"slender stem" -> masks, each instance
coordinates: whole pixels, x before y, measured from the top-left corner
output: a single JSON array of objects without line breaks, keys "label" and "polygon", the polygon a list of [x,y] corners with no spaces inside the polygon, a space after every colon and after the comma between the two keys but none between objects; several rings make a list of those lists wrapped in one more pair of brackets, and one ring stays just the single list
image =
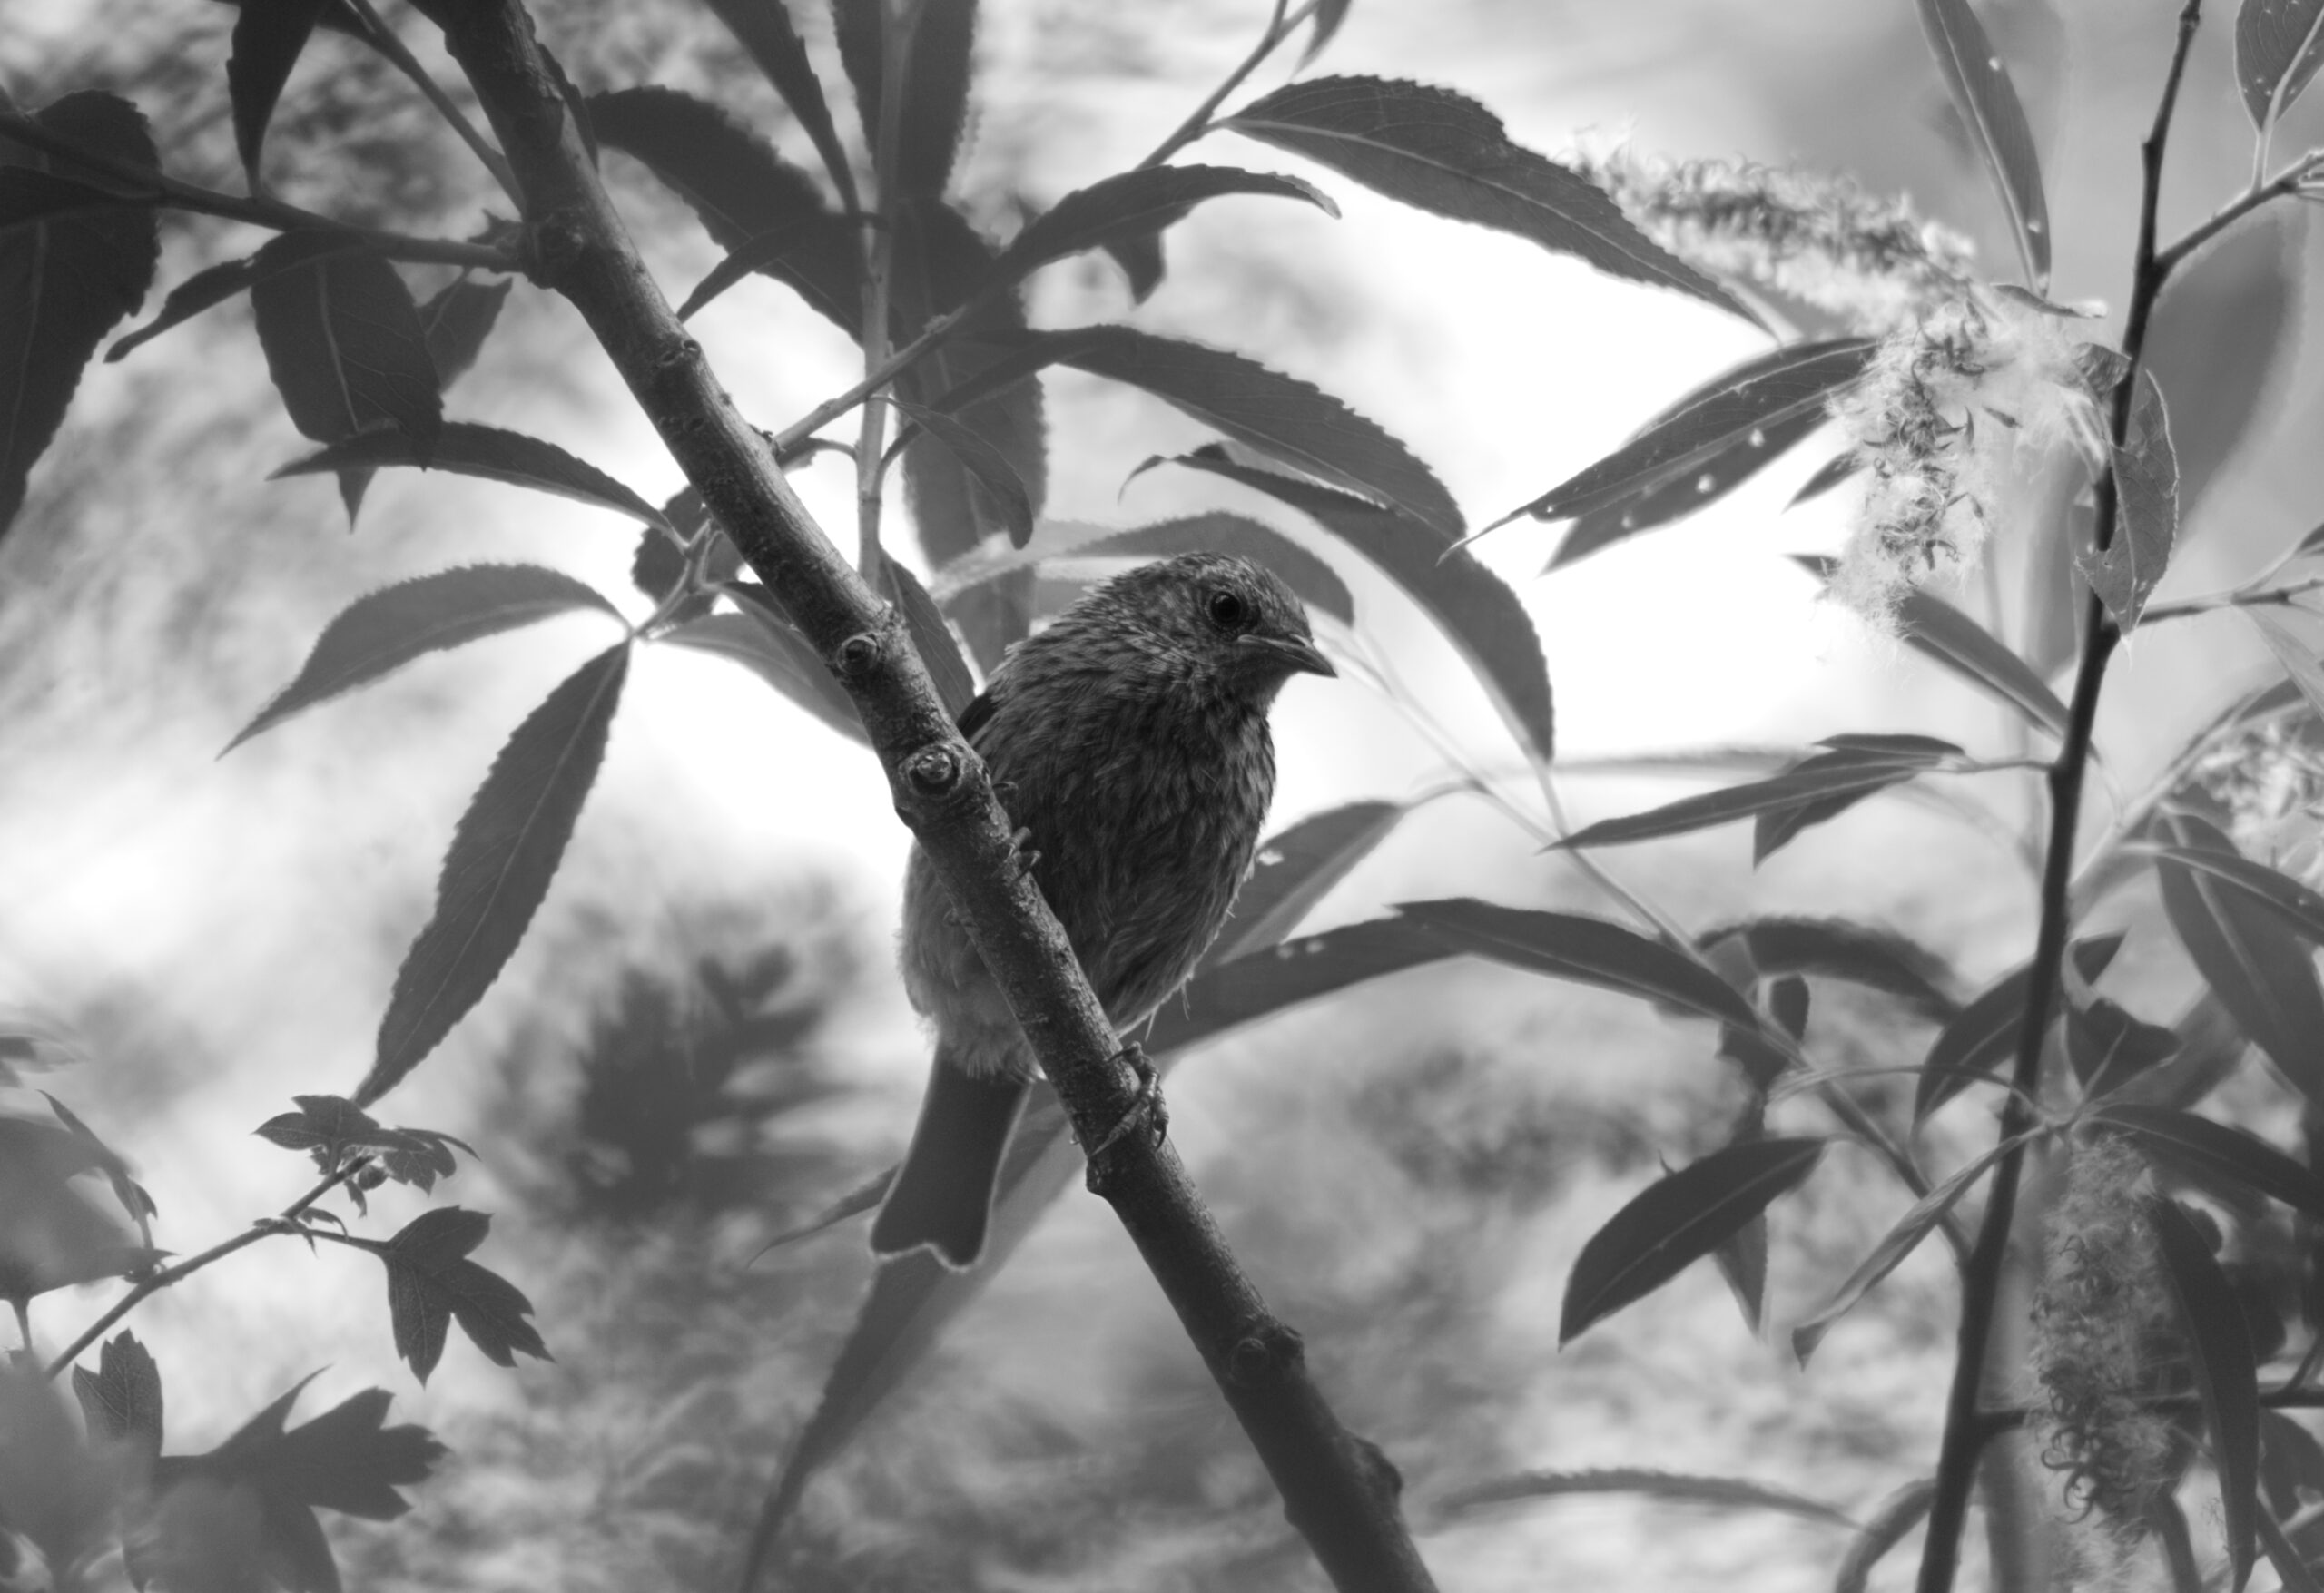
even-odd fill
[{"label": "slender stem", "polygon": [[506,272],[519,270],[522,262],[508,251],[494,245],[414,236],[343,222],[271,198],[230,195],[171,178],[157,170],[96,152],[21,114],[0,111],[0,139],[48,153],[151,196],[157,204],[282,231],[311,230],[327,231],[364,244],[388,258],[422,263],[438,263]]},{"label": "slender stem", "polygon": [[368,1157],[359,1156],[325,1178],[277,1215],[259,1221],[241,1233],[198,1254],[143,1279],[54,1359],[44,1372],[53,1381],[113,1326],[145,1300],[212,1264],[267,1237],[299,1232],[298,1219],[328,1194],[369,1163]]},{"label": "slender stem", "polygon": [[1269,25],[1256,45],[1202,103],[1135,168],[1140,170],[1159,165],[1208,130],[1210,120],[1226,99],[1245,81],[1285,39],[1315,12],[1316,0],[1308,0],[1289,13],[1279,0]]},{"label": "slender stem", "polygon": [[2250,212],[2276,199],[2296,194],[2304,182],[2315,175],[2323,163],[2318,152],[2309,152],[2270,181],[2258,184],[2238,197],[2161,252],[2156,259],[2157,267],[2167,276],[2216,235]]},{"label": "slender stem", "polygon": [[20,1295],[12,1298],[11,1303],[20,1336],[20,1342],[24,1353],[29,1358],[33,1350],[31,1324],[29,1315],[29,1297]]},{"label": "slender stem", "polygon": [[2246,587],[2159,605],[2146,610],[2141,616],[2142,625],[2229,608],[2291,605],[2297,596],[2324,588],[2324,576],[2316,576],[2283,586],[2255,590]]},{"label": "slender stem", "polygon": [[441,89],[376,11],[370,0],[350,0],[370,34],[370,43],[417,87],[438,113],[472,151],[512,202],[521,205],[522,200],[513,172],[503,156]]},{"label": "slender stem", "polygon": [[[2121,634],[2094,591],[2088,599],[2084,639],[2065,735],[2050,772],[2051,824],[2041,890],[2041,916],[2013,1072],[2013,1092],[2004,1101],[1999,1132],[2004,1142],[2024,1134],[2033,1126],[2042,1057],[2069,928],[2076,831],[2096,712],[2109,660]],[[1979,1408],[1989,1342],[1999,1301],[2025,1152],[2023,1144],[2010,1146],[2000,1157],[1975,1243],[1963,1269],[1957,1352],[1918,1583],[1919,1593],[1950,1593],[1958,1564],[1959,1542],[1987,1431]],[[2125,441],[2148,324],[2169,268],[2157,254],[2156,220],[2167,138],[2186,61],[2200,20],[2201,0],[2186,0],[2153,126],[2142,145],[2142,183],[2132,292],[2122,344],[2127,369],[2113,396],[2110,437],[2118,448]],[[2119,511],[2113,473],[2101,473],[2096,497],[2095,544],[2101,553],[2111,546]]]}]

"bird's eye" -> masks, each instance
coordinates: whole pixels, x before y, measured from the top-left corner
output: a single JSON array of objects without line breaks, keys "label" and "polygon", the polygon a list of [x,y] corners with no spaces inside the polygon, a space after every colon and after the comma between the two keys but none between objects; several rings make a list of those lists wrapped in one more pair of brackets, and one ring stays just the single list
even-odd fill
[{"label": "bird's eye", "polygon": [[1206,602],[1206,611],[1213,623],[1226,630],[1239,629],[1248,618],[1248,606],[1243,597],[1230,589],[1221,588],[1213,592]]}]

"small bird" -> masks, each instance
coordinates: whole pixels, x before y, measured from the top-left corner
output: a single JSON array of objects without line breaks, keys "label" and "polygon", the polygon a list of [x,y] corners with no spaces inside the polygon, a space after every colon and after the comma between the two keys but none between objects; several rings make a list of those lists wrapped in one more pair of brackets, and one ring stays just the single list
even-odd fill
[{"label": "small bird", "polygon": [[[1142,566],[1095,588],[1043,631],[1010,648],[959,723],[989,768],[1034,876],[1118,1032],[1134,1028],[1183,983],[1221,928],[1253,861],[1273,792],[1275,759],[1265,715],[1294,674],[1336,674],[1315,645],[1304,607],[1282,580],[1248,559],[1201,552]],[[872,1250],[884,1257],[930,1246],[951,1268],[971,1267],[981,1254],[1001,1160],[1039,1067],[1022,1031],[960,923],[924,852],[914,846],[906,878],[900,959],[908,994],[936,1031],[933,1066],[913,1139],[871,1231]]]}]

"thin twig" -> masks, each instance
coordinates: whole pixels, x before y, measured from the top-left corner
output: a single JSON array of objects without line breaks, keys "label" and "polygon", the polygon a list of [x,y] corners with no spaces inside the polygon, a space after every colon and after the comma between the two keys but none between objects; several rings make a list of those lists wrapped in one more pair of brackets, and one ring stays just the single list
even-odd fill
[{"label": "thin twig", "polygon": [[1157,166],[1209,130],[1210,120],[1226,99],[1248,78],[1273,51],[1315,12],[1316,0],[1309,0],[1287,14],[1282,0],[1278,0],[1268,27],[1251,52],[1188,116],[1135,168],[1138,170]]},{"label": "thin twig", "polygon": [[[1980,1398],[2025,1153],[2023,1144],[2006,1147],[1998,1161],[1975,1244],[1963,1269],[1957,1352],[1918,1582],[1919,1593],[1950,1593],[1958,1564],[1959,1543],[1988,1430],[1981,1420]],[[2094,591],[2087,600],[2084,644],[2064,737],[2050,772],[2051,823],[2041,890],[2041,916],[2013,1072],[2014,1091],[2004,1101],[1999,1134],[2005,1142],[2025,1133],[2035,1115],[2027,1102],[2038,1091],[2041,1060],[2069,928],[2076,831],[2095,717],[2108,662],[2121,634]],[[2127,368],[2114,395],[2109,434],[2117,448],[2125,442],[2148,324],[2169,268],[2156,251],[2156,221],[2167,139],[2184,69],[2200,19],[2201,0],[2186,0],[2154,123],[2142,146],[2142,182],[2132,292],[2122,344]],[[2102,472],[2096,495],[2095,546],[2102,553],[2111,546],[2119,511],[2113,474]]]},{"label": "thin twig", "polygon": [[370,33],[371,44],[409,80],[472,151],[511,202],[521,206],[522,198],[507,161],[431,77],[378,13],[369,0],[350,0]]},{"label": "thin twig", "polygon": [[231,195],[172,178],[157,170],[94,151],[19,113],[0,112],[0,138],[55,156],[150,196],[156,204],[281,231],[319,230],[359,242],[387,258],[421,263],[437,263],[505,272],[521,270],[522,261],[497,245],[418,237],[341,221],[270,198]]},{"label": "thin twig", "polygon": [[2255,590],[2246,587],[2154,606],[2142,613],[2141,625],[2230,608],[2292,605],[2295,597],[2324,588],[2324,575],[2280,586]]},{"label": "thin twig", "polygon": [[[864,269],[862,349],[867,382],[888,363],[902,115],[911,55],[922,9],[916,0],[907,0],[899,21],[882,25],[883,46],[879,126],[874,153],[876,209],[863,218],[861,251]],[[888,408],[880,400],[884,383],[868,388],[856,444],[859,573],[879,592],[889,590],[880,536],[886,464],[883,443]]]},{"label": "thin twig", "polygon": [[2185,262],[2186,259],[2241,217],[2276,199],[2298,194],[2303,182],[2315,176],[2324,163],[2318,152],[2309,152],[2271,180],[2256,186],[2238,197],[2157,255],[2155,264],[2165,276]]},{"label": "thin twig", "polygon": [[48,1365],[44,1375],[53,1381],[116,1323],[145,1300],[212,1264],[266,1237],[303,1232],[297,1220],[328,1194],[369,1163],[368,1156],[357,1156],[342,1168],[330,1175],[278,1214],[253,1224],[251,1227],[212,1248],[141,1281],[129,1293],[95,1321]]}]

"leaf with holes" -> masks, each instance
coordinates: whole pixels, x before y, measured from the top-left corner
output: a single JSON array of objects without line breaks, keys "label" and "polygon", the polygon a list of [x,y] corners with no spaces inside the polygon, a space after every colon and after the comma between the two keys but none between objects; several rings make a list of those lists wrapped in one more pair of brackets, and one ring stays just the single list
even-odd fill
[{"label": "leaf with holes", "polygon": [[1603,919],[1561,912],[1516,909],[1467,898],[1400,903],[1396,910],[1418,922],[1452,949],[1522,969],[1675,1006],[1699,1016],[1751,1030],[1758,1027],[1758,1017],[1744,996],[1703,965],[1668,946]]},{"label": "leaf with holes", "polygon": [[[1545,567],[1544,574],[1634,535],[1665,526],[1723,499],[1827,423],[1828,416],[1821,408],[1808,408],[1776,423],[1752,429],[1723,449],[1629,498],[1575,517]],[[1852,463],[1854,456],[1842,456],[1842,463]]]},{"label": "leaf with holes", "polygon": [[2266,136],[2324,64],[2324,0],[2242,0],[2235,28],[2235,80],[2255,130]]},{"label": "leaf with holes", "polygon": [[2051,244],[2046,201],[2033,135],[2016,92],[1999,54],[1967,0],[1917,0],[1921,21],[1953,103],[2000,198],[2030,286],[2037,294],[2046,290],[2051,267]]},{"label": "leaf with holes", "polygon": [[625,640],[593,658],[556,687],[512,734],[460,820],[439,877],[434,914],[407,953],[380,1026],[375,1062],[353,1099],[365,1106],[386,1093],[431,1051],[495,982],[546,896],[600,765],[628,668],[629,645]]},{"label": "leaf with holes", "polygon": [[[30,470],[57,433],[84,368],[107,330],[139,307],[152,281],[159,253],[157,217],[152,209],[80,211],[0,231],[0,537],[23,505]],[[152,167],[158,158],[147,123],[133,105],[112,94],[91,91],[65,96],[33,115],[38,125],[116,159]],[[0,141],[0,171],[44,171],[63,179],[84,180],[69,164]]]},{"label": "leaf with holes", "polygon": [[1405,81],[1345,76],[1306,80],[1271,93],[1214,125],[1314,160],[1396,201],[1430,213],[1511,233],[1623,279],[1676,290],[1748,320],[1763,324],[1734,294],[1646,237],[1600,189],[1579,173],[1510,140],[1500,119],[1476,102],[1448,90]]},{"label": "leaf with holes", "polygon": [[[1936,1037],[1921,1066],[1913,1119],[1918,1124],[1972,1082],[1996,1076],[1995,1070],[2014,1057],[2022,1033],[2032,970],[2029,963],[2004,976],[1970,1002]],[[2111,963],[2125,939],[2118,933],[2090,937],[2073,943],[2070,949],[2077,972],[2085,983],[2095,981]]]},{"label": "leaf with holes", "polygon": [[[2206,870],[2162,857],[2155,864],[2166,916],[2196,968],[2249,1039],[2269,1057],[2285,1079],[2312,1104],[2324,1105],[2324,998],[2311,955],[2273,910]],[[2171,845],[2239,857],[2232,841],[2207,821],[2187,814],[2166,814],[2157,821],[2158,832]]]},{"label": "leaf with holes", "polygon": [[998,258],[980,293],[1019,280],[1042,265],[1088,250],[1108,247],[1125,239],[1154,235],[1183,220],[1198,202],[1229,195],[1265,195],[1303,200],[1336,219],[1338,207],[1312,183],[1285,175],[1211,166],[1164,166],[1142,168],[1114,176],[1069,193],[1022,229]]},{"label": "leaf with holes", "polygon": [[1400,803],[1371,801],[1350,803],[1313,815],[1265,839],[1256,857],[1252,874],[1236,895],[1230,918],[1196,968],[1196,977],[1242,957],[1257,953],[1283,941],[1320,901],[1395,828],[1408,810]]},{"label": "leaf with holes", "polygon": [[2126,443],[2112,451],[2118,510],[2112,540],[2105,550],[2084,549],[2077,565],[2125,634],[2133,628],[2168,565],[2178,531],[2177,470],[2162,391],[2150,371],[2142,369]]},{"label": "leaf with holes", "polygon": [[1819,1138],[1770,1137],[1728,1146],[1659,1181],[1626,1205],[1583,1245],[1568,1279],[1559,1328],[1561,1345],[1605,1317],[1651,1293],[1723,1242],[1780,1195],[1802,1184],[1823,1154],[1825,1142]]},{"label": "leaf with holes", "polygon": [[530,488],[656,524],[665,520],[661,511],[612,477],[551,443],[519,433],[469,422],[445,423],[434,447],[423,453],[408,437],[394,431],[364,432],[275,469],[270,479],[324,472],[404,466],[470,476]]},{"label": "leaf with holes", "polygon": [[387,1270],[390,1309],[397,1351],[424,1384],[440,1359],[449,1324],[456,1321],[476,1347],[496,1364],[512,1368],[517,1353],[549,1360],[545,1344],[529,1321],[534,1307],[515,1285],[467,1257],[487,1236],[490,1216],[457,1207],[427,1210],[376,1251]]},{"label": "leaf with holes", "polygon": [[2197,1386],[2220,1481],[2233,1589],[2241,1589],[2254,1561],[2259,1460],[2259,1408],[2254,1350],[2242,1308],[2201,1232],[2173,1201],[2150,1195],[2140,1202],[2161,1254],[2162,1271],[2190,1345]]},{"label": "leaf with holes", "polygon": [[593,588],[557,571],[533,565],[490,565],[464,566],[396,584],[358,599],[327,624],[294,680],[273,697],[226,747],[227,752],[308,707],[381,678],[417,658],[577,610],[595,609],[619,620],[618,611]]}]

